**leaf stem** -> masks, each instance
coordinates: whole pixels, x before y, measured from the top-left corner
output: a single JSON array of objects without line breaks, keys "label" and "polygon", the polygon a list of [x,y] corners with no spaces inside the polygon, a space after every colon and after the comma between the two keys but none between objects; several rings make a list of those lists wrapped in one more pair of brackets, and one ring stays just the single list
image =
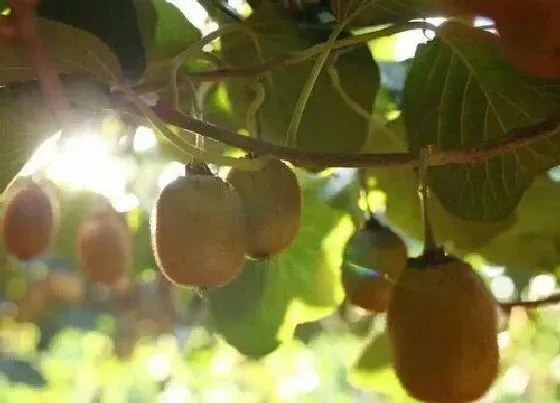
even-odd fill
[{"label": "leaf stem", "polygon": [[429,213],[429,197],[428,174],[428,166],[429,150],[427,147],[421,149],[419,153],[418,174],[418,193],[420,201],[422,218],[424,227],[424,250],[423,254],[426,255],[436,250],[437,248]]},{"label": "leaf stem", "polygon": [[260,82],[255,81],[251,87],[255,95],[247,110],[246,117],[246,125],[250,135],[254,138],[259,138],[258,117],[258,112],[260,108],[265,100],[266,94],[264,86]]},{"label": "leaf stem", "polygon": [[[319,56],[315,62],[297,101],[288,126],[286,135],[285,144],[289,146],[295,146],[300,124],[308,101],[314,88],[316,82],[328,58],[330,51],[331,50],[327,47]],[[337,24],[335,28],[332,32],[326,44],[331,45],[342,32],[346,24],[344,21],[343,23]]]},{"label": "leaf stem", "polygon": [[243,24],[234,23],[234,24],[227,25],[205,36],[200,40],[193,44],[173,58],[170,64],[169,75],[170,73],[169,84],[171,89],[174,108],[179,110],[179,98],[178,89],[179,89],[177,77],[178,71],[182,64],[183,64],[199,52],[201,51],[204,46],[218,39],[222,36],[239,30],[243,31],[251,38],[255,45],[258,54],[261,55],[260,44],[259,44],[255,34]]}]

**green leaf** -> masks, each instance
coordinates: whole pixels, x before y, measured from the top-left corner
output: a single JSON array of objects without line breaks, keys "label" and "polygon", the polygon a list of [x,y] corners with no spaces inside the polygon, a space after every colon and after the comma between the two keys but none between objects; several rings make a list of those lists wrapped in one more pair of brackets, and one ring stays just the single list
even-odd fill
[{"label": "green leaf", "polygon": [[[319,29],[301,26],[288,18],[279,5],[268,3],[261,5],[246,21],[245,25],[254,32],[261,54],[256,50],[255,43],[246,32],[238,31],[222,37],[222,59],[226,68],[235,69],[247,69],[287,56],[287,52],[300,51],[327,40],[330,33],[327,28]],[[337,90],[325,67],[319,76],[304,112],[295,144],[299,148],[323,152],[357,152],[362,145],[367,135],[369,119],[363,117],[351,107]],[[287,130],[295,105],[308,78],[315,59],[272,71],[264,76],[261,82],[265,90],[265,99],[259,111],[262,136],[265,140],[280,144],[285,144]],[[367,114],[371,112],[379,84],[379,71],[366,45],[364,45],[339,55],[338,59],[331,65],[337,70],[341,85],[347,95]],[[226,84],[234,113],[244,120],[255,95],[251,87],[255,78],[243,79],[228,79]]]},{"label": "green leaf", "polygon": [[[396,169],[377,168],[368,170],[369,174],[375,177],[377,189],[383,191],[387,197],[387,204],[385,214],[389,223],[405,233],[410,237],[421,240],[423,236],[423,224],[417,190],[417,177],[412,169]],[[498,222],[486,222],[467,220],[452,214],[443,207],[437,195],[433,194],[429,201],[430,217],[437,243],[459,251],[472,251],[485,245],[498,234],[512,225],[515,220],[514,216]],[[363,152],[406,152],[408,148],[403,119],[399,118],[385,126],[378,125],[371,133]]]},{"label": "green leaf", "polygon": [[[281,287],[283,280],[281,269],[256,262],[248,261],[244,267],[242,273],[229,285],[212,290],[209,294],[209,305],[214,327],[223,336],[225,340],[243,354],[248,356],[257,358],[268,354],[275,350],[283,341],[281,333],[289,303],[289,290]],[[293,329],[289,329],[289,333],[293,333]]]},{"label": "green leaf", "polygon": [[49,137],[55,134],[58,127],[51,113],[44,107],[43,99],[37,86],[24,84],[15,87],[5,87],[0,89],[0,147],[2,154],[0,161],[0,193],[4,191],[32,155],[36,148]]},{"label": "green leaf", "polygon": [[144,68],[145,60],[145,54],[138,25],[139,21],[135,12],[133,0],[106,1],[92,0],[40,0],[37,7],[37,13],[41,17],[64,24],[91,33],[97,37],[113,51],[121,64],[126,80],[136,81]]},{"label": "green leaf", "polygon": [[155,35],[157,22],[157,13],[153,1],[139,0],[132,0],[136,11],[138,22],[138,30],[140,34],[144,48],[144,49],[148,49],[153,43]]},{"label": "green leaf", "polygon": [[[416,151],[428,143],[444,150],[461,146],[477,147],[498,142],[506,138],[510,130],[541,122],[555,113],[560,102],[560,81],[543,81],[524,76],[503,58],[495,35],[455,22],[444,24],[435,40],[426,45],[419,47],[405,84],[405,119],[411,150]],[[515,208],[524,192],[531,184],[535,175],[560,163],[560,132],[530,145],[520,148],[476,166],[457,164],[430,168],[429,175],[430,184],[445,209],[467,220],[497,221],[506,218]]]},{"label": "green leaf", "polygon": [[154,35],[152,39],[145,38],[147,57],[146,68],[140,80],[142,82],[168,78],[169,73],[169,64],[171,60],[194,43],[200,40],[201,36],[200,32],[194,27],[180,10],[174,5],[164,0],[151,0],[157,16]]},{"label": "green leaf", "polygon": [[358,374],[350,373],[350,382],[357,387],[379,393],[386,396],[387,400],[393,403],[413,403],[417,401],[408,396],[408,395],[399,382],[391,366],[388,366],[372,374]]},{"label": "green leaf", "polygon": [[492,263],[498,265],[510,267],[517,270],[524,269],[530,271],[543,271],[552,272],[560,266],[560,223],[554,219],[558,210],[558,200],[560,200],[560,183],[552,181],[548,174],[541,174],[536,177],[532,184],[523,196],[517,208],[517,219],[514,225],[499,235],[487,245],[476,252]]},{"label": "green leaf", "polygon": [[352,370],[353,374],[370,374],[384,368],[390,364],[390,360],[389,343],[387,334],[384,332],[374,336],[367,341],[357,360],[354,364]]},{"label": "green leaf", "polygon": [[[120,82],[124,79],[118,59],[108,46],[92,34],[70,26],[45,19],[39,18],[37,29],[43,43],[48,49],[59,73],[85,73],[106,82]],[[36,73],[30,64],[24,48],[0,44],[0,82],[7,83],[28,80],[36,78]]]},{"label": "green leaf", "polygon": [[390,359],[389,341],[385,332],[375,335],[368,339],[365,344],[357,359],[352,366],[349,372],[349,381],[356,387],[377,392],[389,396],[392,402],[413,402],[401,385],[392,367]]},{"label": "green leaf", "polygon": [[46,381],[42,375],[35,367],[31,362],[9,357],[2,357],[0,360],[0,373],[4,375],[12,384],[23,384],[32,387],[43,387],[46,385]]},{"label": "green leaf", "polygon": [[342,213],[333,210],[317,199],[312,187],[304,192],[302,226],[292,246],[283,254],[269,261],[258,262],[248,260],[241,274],[231,284],[209,291],[209,302],[215,328],[226,340],[244,354],[253,357],[260,357],[273,351],[282,343],[292,338],[297,324],[316,320],[333,312],[343,299],[343,292],[340,284],[339,273],[344,242],[351,233],[351,226],[341,225]]}]

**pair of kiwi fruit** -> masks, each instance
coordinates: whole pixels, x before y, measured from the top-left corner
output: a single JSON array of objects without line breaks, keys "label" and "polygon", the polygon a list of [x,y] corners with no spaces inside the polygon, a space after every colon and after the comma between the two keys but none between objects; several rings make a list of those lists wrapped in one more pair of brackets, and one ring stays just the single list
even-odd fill
[{"label": "pair of kiwi fruit", "polygon": [[[30,180],[16,185],[10,190],[2,217],[2,238],[5,252],[23,261],[39,258],[50,248],[60,228],[60,206],[54,192],[48,187]],[[76,247],[78,266],[90,281],[110,286],[116,284],[130,269],[132,257],[132,243],[130,231],[124,218],[104,199],[98,207],[86,217],[77,230]]]},{"label": "pair of kiwi fruit", "polygon": [[445,253],[443,249],[429,250],[419,257],[407,259],[407,250],[401,238],[388,227],[372,218],[352,235],[345,249],[342,277],[343,286],[350,302],[374,313],[387,312],[387,332],[391,357],[396,375],[404,389],[413,397],[426,402],[449,403],[471,402],[485,395],[497,377],[499,369],[499,353],[497,341],[498,321],[496,300],[482,280],[469,264]]},{"label": "pair of kiwi fruit", "polygon": [[217,287],[230,283],[240,272],[246,258],[263,259],[274,257],[287,248],[294,239],[299,229],[301,217],[301,197],[299,184],[293,171],[280,159],[267,159],[260,169],[250,171],[232,168],[225,180],[213,175],[205,164],[195,163],[186,167],[186,173],[165,187],[156,200],[151,219],[152,245],[156,261],[165,276],[175,284],[190,287]]}]

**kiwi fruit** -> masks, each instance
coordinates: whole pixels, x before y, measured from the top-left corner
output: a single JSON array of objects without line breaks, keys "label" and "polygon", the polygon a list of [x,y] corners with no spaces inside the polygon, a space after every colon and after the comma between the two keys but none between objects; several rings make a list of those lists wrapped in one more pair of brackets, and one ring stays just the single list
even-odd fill
[{"label": "kiwi fruit", "polygon": [[440,252],[433,254],[425,254],[417,258],[410,259],[391,295],[387,313],[387,331],[391,356],[396,374],[400,382],[412,397],[427,402],[469,402],[481,398],[489,389],[498,375],[499,367],[499,353],[497,341],[497,302],[482,280],[469,264]]},{"label": "kiwi fruit", "polygon": [[154,256],[159,267],[166,278],[177,285],[188,287],[215,287],[228,284],[239,274],[244,263],[247,246],[246,218],[240,197],[233,187],[208,171],[202,170],[187,169],[187,174],[167,185],[160,193],[154,206],[151,218],[151,233]]},{"label": "kiwi fruit", "polygon": [[393,286],[399,275],[407,263],[407,248],[402,238],[388,227],[381,224],[375,217],[371,217],[366,222],[364,226],[355,231],[346,244],[344,251],[342,271],[342,284],[349,302],[372,313],[381,313],[386,311]]},{"label": "kiwi fruit", "polygon": [[9,198],[5,207],[2,222],[2,228],[3,242],[6,252],[21,260],[29,260],[39,257],[49,249],[59,228],[60,215],[58,201],[49,190],[34,182],[14,186],[13,194]]},{"label": "kiwi fruit", "polygon": [[247,216],[248,235],[247,256],[257,259],[272,257],[277,255],[289,247],[297,235],[301,222],[301,190],[294,172],[282,161],[278,159],[269,159],[261,169],[253,171],[245,171],[233,168],[229,173],[227,180],[238,192],[242,200]]},{"label": "kiwi fruit", "polygon": [[97,209],[85,218],[78,229],[77,240],[77,256],[80,269],[90,281],[108,286],[115,286],[126,277],[132,265],[132,235],[124,218],[116,211],[105,205],[103,208]]}]

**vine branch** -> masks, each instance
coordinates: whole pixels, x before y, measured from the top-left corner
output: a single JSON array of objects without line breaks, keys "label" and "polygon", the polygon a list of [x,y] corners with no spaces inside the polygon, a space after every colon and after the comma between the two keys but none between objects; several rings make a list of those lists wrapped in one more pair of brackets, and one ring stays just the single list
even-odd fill
[{"label": "vine branch", "polygon": [[560,303],[560,292],[557,292],[545,297],[530,301],[525,300],[520,300],[509,302],[503,302],[499,304],[501,308],[505,310],[509,310],[515,307],[522,307],[528,309],[532,308],[536,308],[545,306]]},{"label": "vine branch", "polygon": [[[333,51],[339,49],[347,48],[369,42],[384,37],[394,35],[401,32],[419,29],[427,29],[436,30],[434,26],[426,22],[420,21],[415,21],[402,24],[397,24],[375,31],[351,36],[331,42],[320,43],[302,51],[290,52],[284,55],[271,60],[265,61],[255,66],[236,69],[224,68],[206,71],[191,72],[177,78],[180,85],[184,85],[189,80],[196,83],[217,81],[227,79],[235,79],[252,78],[300,63],[307,61],[328,51]],[[138,84],[134,89],[139,93],[144,93],[159,92],[167,87],[167,80]]]},{"label": "vine branch", "polygon": [[[218,141],[231,146],[259,155],[273,155],[299,166],[312,165],[330,167],[371,167],[375,166],[390,167],[418,167],[418,156],[414,153],[368,153],[356,154],[312,152],[290,147],[278,145],[241,135],[234,131],[211,124],[176,111],[162,103],[152,108],[156,115],[167,123]],[[483,147],[460,147],[452,149],[442,150],[435,148],[431,151],[427,162],[428,166],[442,166],[452,164],[467,164],[472,166],[484,163],[491,159],[513,151],[522,147],[526,147],[560,133],[560,113],[544,121],[527,127],[514,129],[509,132],[505,139]]]}]

